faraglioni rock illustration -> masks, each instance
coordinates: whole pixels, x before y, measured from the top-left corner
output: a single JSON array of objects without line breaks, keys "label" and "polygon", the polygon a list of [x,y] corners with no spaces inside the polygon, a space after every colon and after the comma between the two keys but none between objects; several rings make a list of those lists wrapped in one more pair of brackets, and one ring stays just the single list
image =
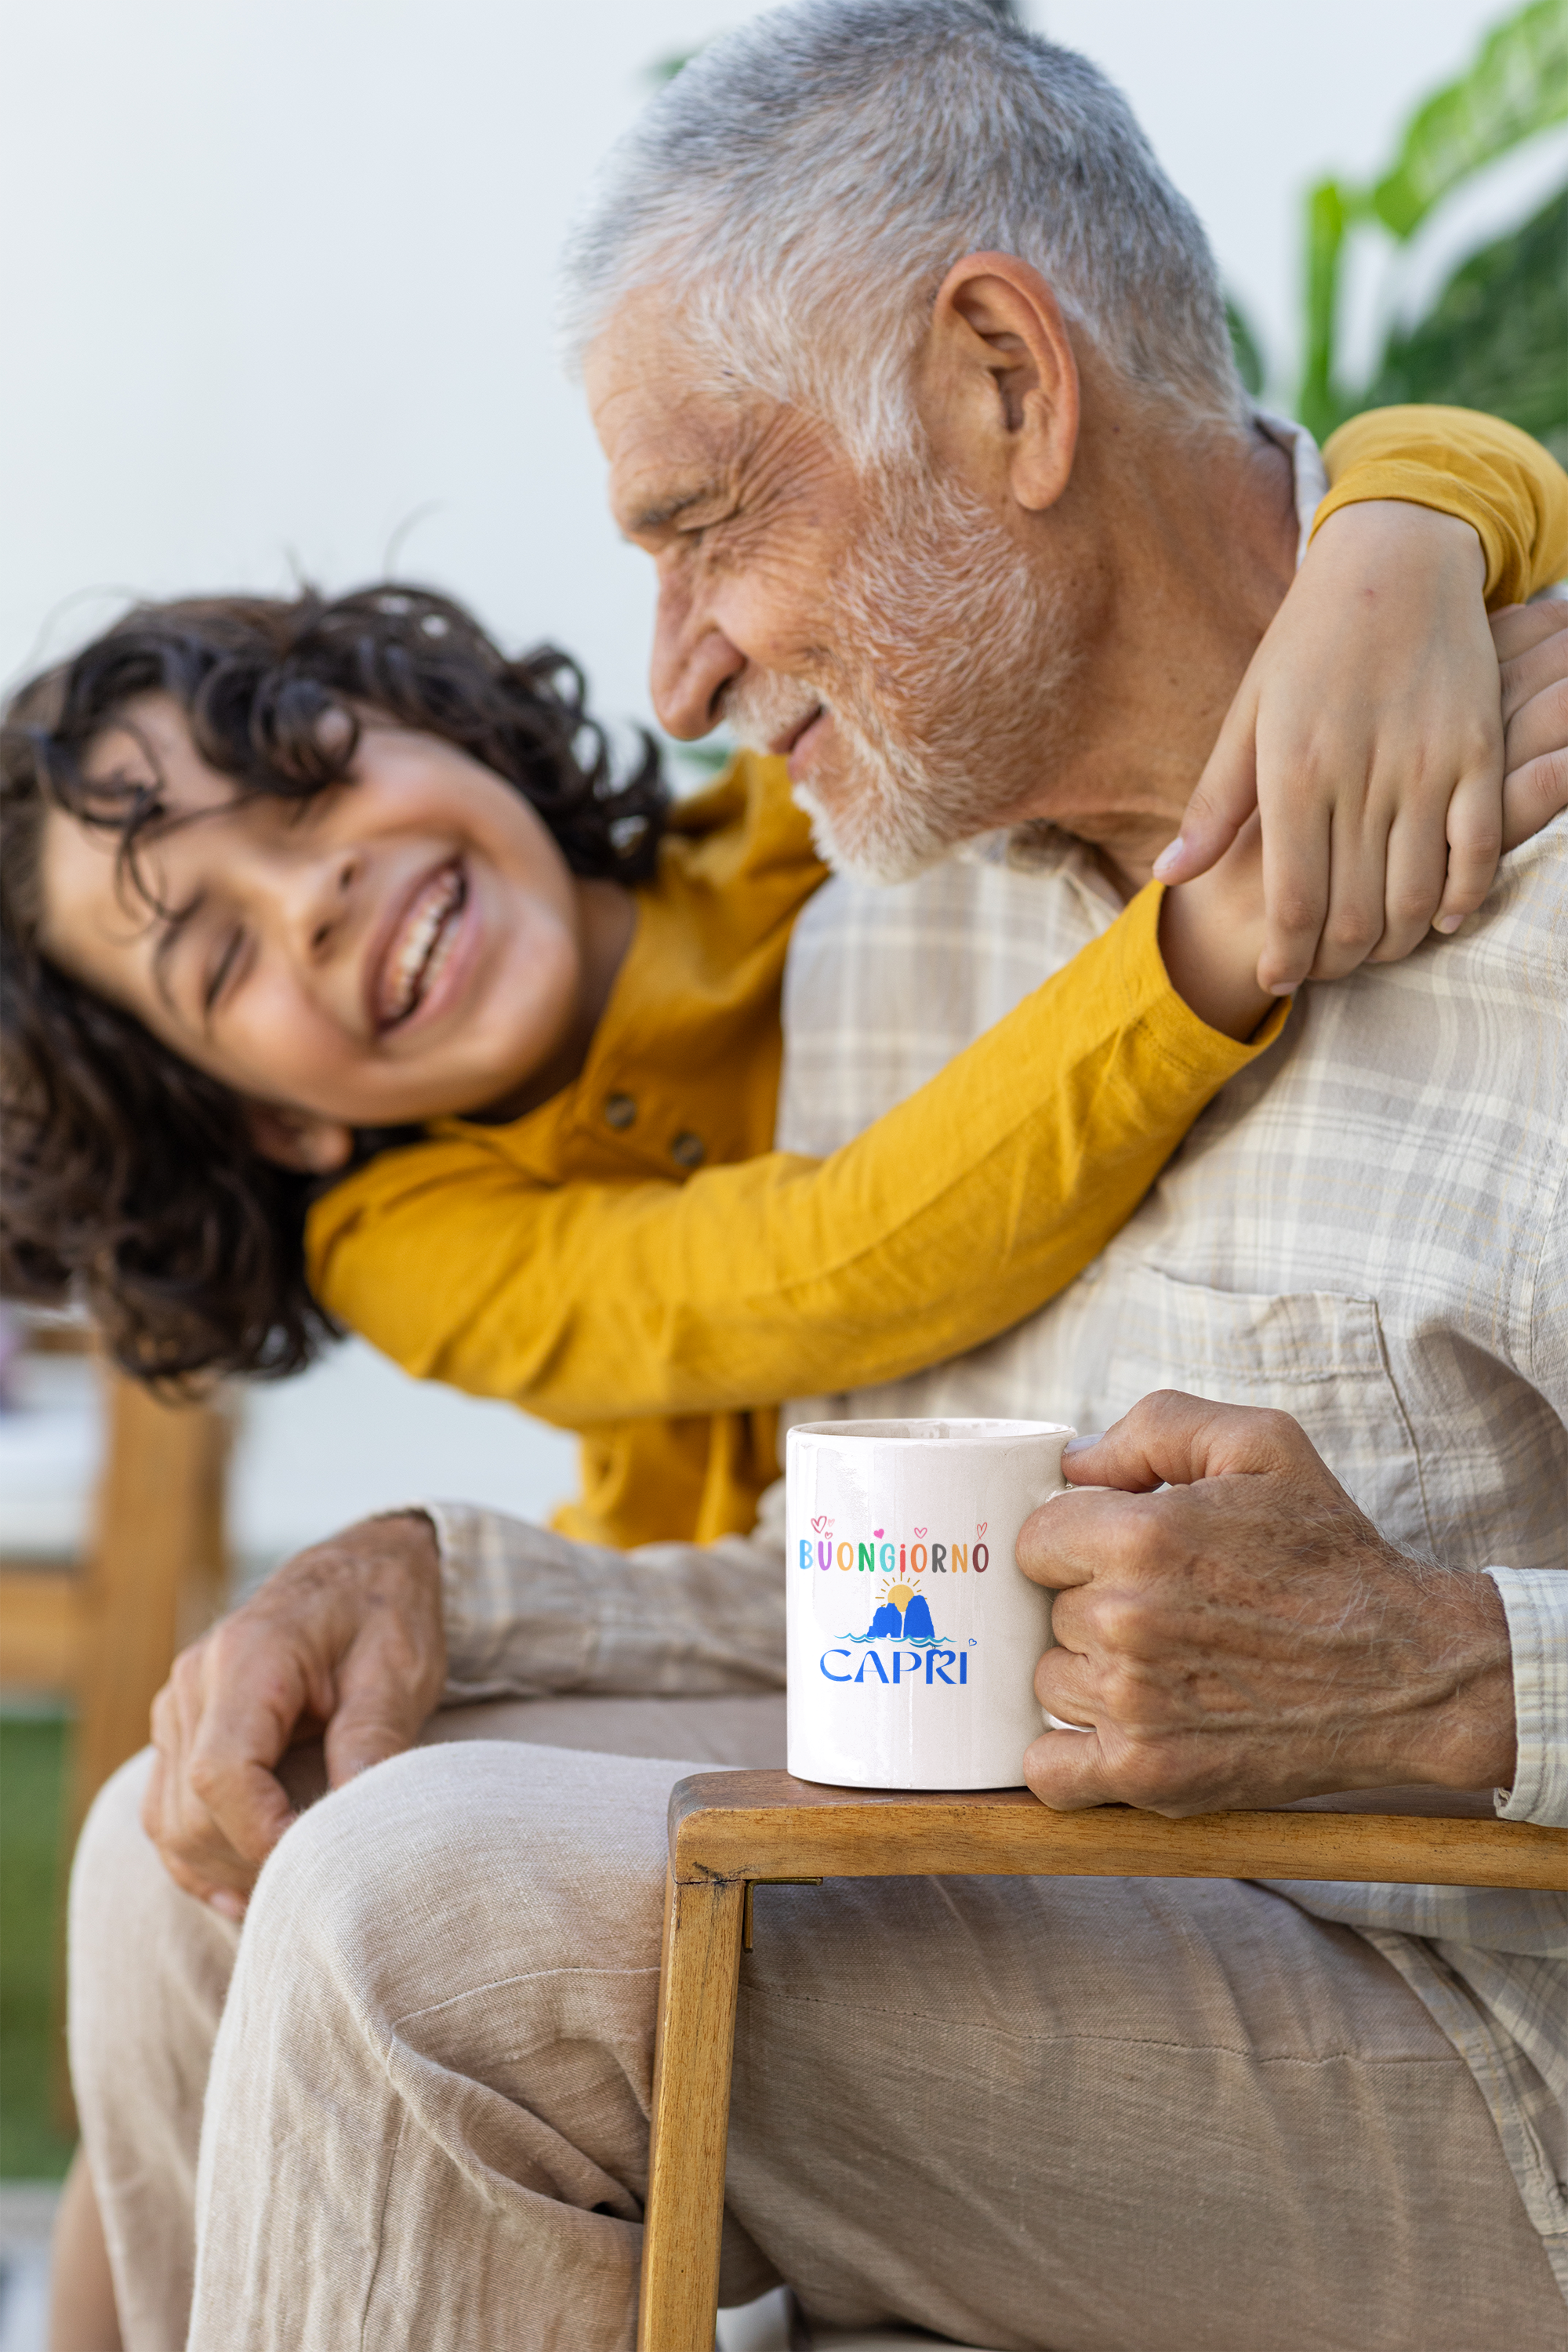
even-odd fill
[{"label": "faraglioni rock illustration", "polygon": [[860,1642],[886,1639],[933,1643],[937,1638],[928,1601],[907,1585],[893,1585],[887,1588],[866,1633],[847,1637]]},{"label": "faraglioni rock illustration", "polygon": [[906,1641],[936,1639],[929,1604],[923,1595],[917,1593],[911,1599],[904,1613],[902,1636]]}]

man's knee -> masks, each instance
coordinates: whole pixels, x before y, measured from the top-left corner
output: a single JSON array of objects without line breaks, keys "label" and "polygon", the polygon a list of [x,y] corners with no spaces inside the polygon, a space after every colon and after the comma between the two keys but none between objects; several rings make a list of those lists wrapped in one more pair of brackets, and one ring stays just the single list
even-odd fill
[{"label": "man's knee", "polygon": [[99,1794],[84,1825],[72,1872],[69,1934],[69,2049],[76,2097],[100,2194],[108,2198],[112,2237],[158,2244],[174,2266],[177,2304],[189,2262],[183,2247],[203,2090],[239,1942],[237,1928],[174,1885],[142,1825],[140,1807],[153,1758],[149,1750],[121,1768]]},{"label": "man's knee", "polygon": [[73,1984],[87,1974],[123,1984],[150,1967],[163,1969],[195,1959],[204,1972],[226,1977],[237,1936],[234,1927],[175,1885],[142,1823],[142,1804],[153,1759],[149,1748],[121,1767],[96,1795],[81,1831],[72,1864],[69,1913],[69,1949]]},{"label": "man's knee", "polygon": [[141,1878],[158,1859],[142,1825],[141,1808],[154,1753],[147,1748],[121,1767],[95,1795],[79,1836],[72,1864],[73,1895],[78,1889],[89,1900],[95,1900],[105,1885]]},{"label": "man's knee", "polygon": [[250,1991],[268,1981],[284,1999],[303,1975],[385,2018],[444,1997],[455,1949],[490,1953],[510,1972],[579,1967],[604,1954],[645,1950],[658,1967],[668,1767],[484,1740],[412,1750],[374,1768],[310,1809],[289,1828],[262,1871],[246,1921],[245,1945]]}]

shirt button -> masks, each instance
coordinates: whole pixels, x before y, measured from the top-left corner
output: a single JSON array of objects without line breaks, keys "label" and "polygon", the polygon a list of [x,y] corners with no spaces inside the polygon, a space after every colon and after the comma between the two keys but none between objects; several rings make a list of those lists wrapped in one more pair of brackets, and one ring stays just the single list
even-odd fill
[{"label": "shirt button", "polygon": [[678,1164],[687,1169],[695,1169],[702,1163],[706,1156],[705,1147],[700,1138],[690,1130],[683,1130],[673,1139],[669,1147],[671,1156]]},{"label": "shirt button", "polygon": [[605,1098],[603,1112],[605,1122],[612,1129],[624,1130],[631,1127],[637,1116],[637,1106],[634,1098],[625,1092],[613,1092]]}]

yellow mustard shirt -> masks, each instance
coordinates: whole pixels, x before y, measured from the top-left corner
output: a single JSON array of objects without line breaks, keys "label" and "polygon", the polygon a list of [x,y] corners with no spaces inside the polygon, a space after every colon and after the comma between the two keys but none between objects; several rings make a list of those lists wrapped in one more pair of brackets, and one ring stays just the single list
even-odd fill
[{"label": "yellow mustard shirt", "polygon": [[[781,762],[743,754],[716,788],[673,809],[654,881],[637,891],[635,934],[579,1078],[547,1104],[506,1126],[438,1119],[423,1143],[384,1154],[312,1207],[306,1236],[310,1283],[324,1307],[415,1374],[513,1402],[583,1435],[583,1497],[555,1514],[563,1532],[622,1546],[679,1535],[703,1540],[751,1526],[759,1492],[776,1474],[773,1406],[785,1396],[885,1381],[981,1342],[1062,1289],[1125,1221],[1207,1099],[1279,1033],[1285,1008],[1245,1047],[1206,1028],[1170,987],[1157,948],[1158,888],[1142,891],[1109,931],[902,1105],[825,1162],[773,1151],[783,964],[795,916],[824,877]],[[1568,488],[1557,525],[1529,524],[1517,510],[1526,494],[1538,511],[1563,476],[1526,436],[1493,427],[1534,454],[1500,491],[1496,468],[1480,501],[1515,548],[1535,539],[1526,572],[1499,569],[1498,602],[1568,560]],[[1387,461],[1404,467],[1400,488],[1363,488],[1362,497],[1415,496],[1396,419],[1363,433],[1355,468],[1371,484]],[[1447,499],[1428,460],[1421,502],[1453,509],[1473,482]]]}]

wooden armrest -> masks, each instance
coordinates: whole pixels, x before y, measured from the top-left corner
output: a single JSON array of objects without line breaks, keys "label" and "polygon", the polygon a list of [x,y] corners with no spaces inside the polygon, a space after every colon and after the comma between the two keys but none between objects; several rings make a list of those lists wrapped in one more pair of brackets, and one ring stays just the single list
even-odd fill
[{"label": "wooden armrest", "polygon": [[702,1772],[678,1782],[670,1796],[669,1823],[671,1874],[680,1885],[781,1877],[987,1874],[1316,1879],[1568,1890],[1568,1831],[1453,1815],[1311,1809],[1229,1811],[1173,1820],[1120,1805],[1068,1813],[1052,1811],[1024,1790],[936,1794],[837,1789],[803,1781],[779,1770]]},{"label": "wooden armrest", "polygon": [[[716,2311],[731,2060],[742,1949],[750,1946],[751,1885],[761,1881],[891,1875],[983,1874],[1318,1879],[1568,1890],[1568,1831],[1470,1818],[1464,1796],[1446,1813],[1398,1810],[1402,1802],[1430,1806],[1431,1791],[1362,1792],[1345,1807],[1238,1811],[1173,1821],[1121,1805],[1055,1813],[1024,1790],[941,1794],[836,1789],[773,1770],[701,1772],[673,1788],[638,2341],[642,2352],[683,2352],[711,2342]],[[1388,1809],[1374,1813],[1351,1808],[1380,1799]]]}]

